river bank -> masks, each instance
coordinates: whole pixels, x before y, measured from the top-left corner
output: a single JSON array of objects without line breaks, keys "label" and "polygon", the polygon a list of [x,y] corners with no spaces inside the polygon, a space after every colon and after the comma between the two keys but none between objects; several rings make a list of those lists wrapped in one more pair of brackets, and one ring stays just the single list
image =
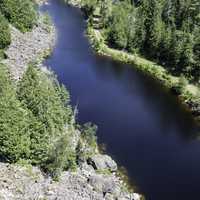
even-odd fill
[{"label": "river bank", "polygon": [[[114,60],[132,65],[136,69],[144,73],[159,82],[168,89],[179,98],[180,102],[191,112],[197,122],[200,122],[200,93],[199,86],[189,83],[189,81],[182,77],[175,76],[169,73],[164,67],[141,56],[137,54],[131,54],[122,50],[119,50],[109,47],[103,37],[100,29],[95,29],[92,25],[88,23],[87,29],[86,33],[93,48],[97,54],[104,56],[110,57]],[[67,0],[68,4],[77,7],[81,9],[82,7],[81,2],[76,0]]]},{"label": "river bank", "polygon": [[199,93],[200,95],[199,87],[193,84],[188,83],[188,82],[185,78],[173,76],[165,69],[161,66],[151,61],[141,57],[137,55],[133,55],[126,52],[114,49],[109,47],[105,42],[99,30],[97,30],[90,26],[88,26],[87,30],[87,34],[91,44],[94,49],[99,55],[111,57],[112,59],[132,65],[136,69],[143,72],[159,82],[167,88],[174,94],[177,95],[181,103],[185,105],[192,113],[196,121],[199,122],[200,120],[200,98]]}]

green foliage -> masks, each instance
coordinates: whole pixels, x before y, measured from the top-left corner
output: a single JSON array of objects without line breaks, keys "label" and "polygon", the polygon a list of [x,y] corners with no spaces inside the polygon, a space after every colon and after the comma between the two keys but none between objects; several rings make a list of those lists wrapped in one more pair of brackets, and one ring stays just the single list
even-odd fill
[{"label": "green foliage", "polygon": [[97,126],[92,124],[93,123],[85,123],[81,128],[81,136],[79,140],[78,144],[76,148],[77,160],[79,162],[83,162],[87,160],[90,156],[94,154],[97,148],[97,138],[96,136]]},{"label": "green foliage", "polygon": [[105,15],[104,10],[101,11],[104,24],[105,39],[107,40],[109,45],[119,49],[123,49],[133,53],[137,52],[157,61],[168,68],[173,74],[178,75],[184,74],[188,79],[198,81],[200,73],[200,55],[199,51],[200,37],[200,2],[197,0],[158,0],[160,1],[152,0],[130,1],[124,0],[112,2],[106,0],[98,3],[102,9],[110,10],[111,14]]},{"label": "green foliage", "polygon": [[98,0],[81,0],[82,7],[86,14],[88,16],[92,15],[94,13],[95,9],[96,8],[98,4]]},{"label": "green foliage", "polygon": [[71,149],[70,140],[69,142],[69,137],[65,134],[59,139],[51,150],[49,159],[48,160],[45,164],[44,168],[46,168],[49,173],[56,179],[58,178],[63,169],[68,169],[75,170],[77,166],[76,163],[76,156],[75,151]]},{"label": "green foliage", "polygon": [[120,49],[124,49],[127,47],[128,43],[128,39],[130,30],[129,29],[129,25],[130,21],[129,20],[130,16],[129,13],[130,13],[132,9],[128,6],[127,7],[125,3],[123,6],[120,3],[118,6],[118,4],[114,6],[112,10],[112,15],[110,18],[108,27],[110,27],[109,29],[108,36],[108,40],[112,46],[113,46]]},{"label": "green foliage", "polygon": [[97,139],[96,134],[97,130],[97,126],[89,122],[90,123],[87,123],[83,125],[81,133],[82,133],[82,136],[86,142],[87,142],[89,146],[96,148],[97,144]]},{"label": "green foliage", "polygon": [[48,75],[41,71],[34,65],[30,65],[17,87],[17,92],[10,79],[8,71],[3,65],[0,65],[0,134],[0,153],[1,159],[10,162],[26,162],[32,164],[36,164],[40,166],[56,177],[62,169],[76,169],[76,157],[75,150],[73,150],[70,139],[73,133],[70,124],[72,116],[72,110],[69,104],[69,95],[64,86],[60,86],[56,79],[53,75]]},{"label": "green foliage", "polygon": [[8,22],[0,12],[0,31],[1,29],[0,34],[0,49],[3,49],[9,45],[11,41],[11,36]]},{"label": "green foliage", "polygon": [[30,30],[36,22],[36,20],[37,16],[35,7],[32,0],[0,0],[0,9],[1,11],[8,20],[10,23],[14,24],[17,28],[23,32]]},{"label": "green foliage", "polygon": [[[61,101],[61,96],[62,90],[57,82],[56,82],[54,77],[48,77],[45,73],[41,73],[37,67],[33,65],[30,65],[25,74],[23,78],[20,82],[18,92],[18,97],[25,107],[32,111],[33,115],[42,123],[44,124],[46,128],[49,133],[49,135],[53,136],[61,132],[62,133],[65,125],[69,117],[68,114],[69,109],[65,107],[62,99]],[[68,94],[63,94],[66,95]]]},{"label": "green foliage", "polygon": [[42,23],[46,25],[45,28],[50,34],[52,24],[51,19],[48,13],[44,13],[42,16]]},{"label": "green foliage", "polygon": [[173,87],[174,92],[176,92],[178,94],[182,94],[184,91],[185,87],[188,83],[186,78],[182,75],[179,79],[179,80],[176,86]]},{"label": "green foliage", "polygon": [[[35,130],[31,137],[31,159],[34,163],[43,165],[49,158],[50,153],[56,144],[55,140],[59,140],[65,130],[65,127],[69,119],[71,114],[71,110],[67,104],[69,96],[67,92],[63,92],[64,88],[59,86],[56,80],[53,76],[49,77],[44,73],[42,73],[35,65],[30,65],[25,74],[23,78],[19,83],[18,88],[18,98],[22,103],[25,108],[31,111],[36,120],[37,121],[33,121],[33,126]],[[68,99],[65,103],[63,98]]]},{"label": "green foliage", "polygon": [[29,157],[30,153],[30,136],[32,131],[30,127],[31,121],[30,114],[28,110],[22,108],[21,103],[17,100],[15,91],[13,86],[9,78],[8,72],[4,66],[0,65],[0,117],[1,115],[0,122],[0,154],[1,158],[7,161],[12,162],[21,159]]}]

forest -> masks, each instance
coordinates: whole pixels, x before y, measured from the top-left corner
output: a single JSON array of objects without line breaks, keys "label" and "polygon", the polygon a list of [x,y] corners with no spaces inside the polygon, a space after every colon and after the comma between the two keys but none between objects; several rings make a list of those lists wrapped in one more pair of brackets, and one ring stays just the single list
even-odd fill
[{"label": "forest", "polygon": [[172,74],[180,76],[182,75],[192,82],[198,82],[200,73],[200,0],[139,0],[131,1],[126,0],[116,1],[106,0],[102,1],[94,0],[82,0],[83,8],[86,12],[89,18],[92,18],[97,9],[95,8],[99,7],[99,14],[101,18],[101,29],[103,29],[103,34],[107,44],[112,47],[132,53],[137,53],[147,58],[160,64],[170,71]]},{"label": "forest", "polygon": [[[39,165],[44,171],[56,178],[57,178],[63,169],[68,169],[75,170],[79,159],[86,159],[91,153],[82,151],[84,145],[90,147],[92,151],[96,148],[96,126],[88,123],[82,126],[76,124],[72,107],[70,105],[70,99],[69,94],[65,87],[59,84],[53,73],[47,74],[43,72],[34,64],[30,64],[22,79],[18,82],[17,87],[10,78],[9,72],[6,66],[0,65],[0,141],[0,155],[1,161],[12,163]],[[79,130],[82,133],[77,147],[74,148],[71,142],[75,136],[75,131]]]},{"label": "forest", "polygon": [[[78,158],[88,157],[82,151],[82,145],[96,148],[96,127],[90,123],[81,126],[76,123],[75,118],[75,112],[70,104],[70,96],[66,88],[62,84],[61,86],[53,72],[44,72],[38,67],[38,63],[33,62],[29,64],[22,78],[18,81],[14,82],[9,72],[9,66],[5,66],[4,64],[0,64],[0,144],[0,160],[4,162],[13,163],[37,165],[46,172],[56,178],[57,178],[63,169],[76,169]],[[10,23],[22,32],[30,31],[36,25],[38,16],[36,4],[29,0],[0,0],[0,47],[2,54],[1,60],[5,57],[3,51],[8,47],[11,42],[11,36]],[[71,144],[77,130],[82,133],[78,140],[78,147]]]}]

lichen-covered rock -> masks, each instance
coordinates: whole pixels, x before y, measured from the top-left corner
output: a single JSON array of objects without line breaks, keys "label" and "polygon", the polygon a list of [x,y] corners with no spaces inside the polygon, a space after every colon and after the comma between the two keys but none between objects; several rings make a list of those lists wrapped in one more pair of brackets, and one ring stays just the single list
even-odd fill
[{"label": "lichen-covered rock", "polygon": [[100,170],[108,170],[112,172],[118,171],[117,170],[117,165],[116,163],[110,156],[106,155],[97,154],[93,156],[88,159],[88,163],[92,165],[95,168],[93,169]]}]

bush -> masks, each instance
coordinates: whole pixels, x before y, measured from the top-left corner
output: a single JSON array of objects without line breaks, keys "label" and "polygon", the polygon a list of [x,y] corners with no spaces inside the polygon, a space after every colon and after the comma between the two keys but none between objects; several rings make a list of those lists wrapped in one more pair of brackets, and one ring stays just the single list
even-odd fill
[{"label": "bush", "polygon": [[87,142],[90,147],[96,148],[97,146],[97,138],[96,134],[97,130],[97,126],[89,122],[85,124],[84,124],[82,128],[82,136],[86,142]]},{"label": "bush", "polygon": [[10,44],[11,40],[11,36],[8,22],[1,13],[0,16],[0,31],[1,29],[0,34],[0,49],[4,49],[5,48]]},{"label": "bush", "polygon": [[83,9],[87,17],[88,17],[93,14],[93,11],[94,13],[96,6],[97,8],[98,2],[98,0],[81,0],[82,5],[82,9]]},{"label": "bush", "polygon": [[74,150],[72,150],[70,143],[70,139],[68,135],[66,134],[64,134],[56,143],[54,146],[54,147],[50,153],[50,156],[48,160],[45,164],[44,168],[55,178],[53,179],[58,179],[59,176],[63,169],[67,169],[66,170],[70,169],[75,170],[77,165],[76,164],[76,155]]},{"label": "bush", "polygon": [[25,32],[31,29],[36,22],[36,16],[37,18],[36,10],[32,1],[28,0],[0,0],[0,10],[9,21],[11,23],[17,28],[23,32]]},{"label": "bush", "polygon": [[183,93],[185,89],[185,88],[188,83],[187,79],[183,76],[182,75],[179,79],[179,80],[175,86],[173,86],[172,90],[174,93],[179,95]]}]

